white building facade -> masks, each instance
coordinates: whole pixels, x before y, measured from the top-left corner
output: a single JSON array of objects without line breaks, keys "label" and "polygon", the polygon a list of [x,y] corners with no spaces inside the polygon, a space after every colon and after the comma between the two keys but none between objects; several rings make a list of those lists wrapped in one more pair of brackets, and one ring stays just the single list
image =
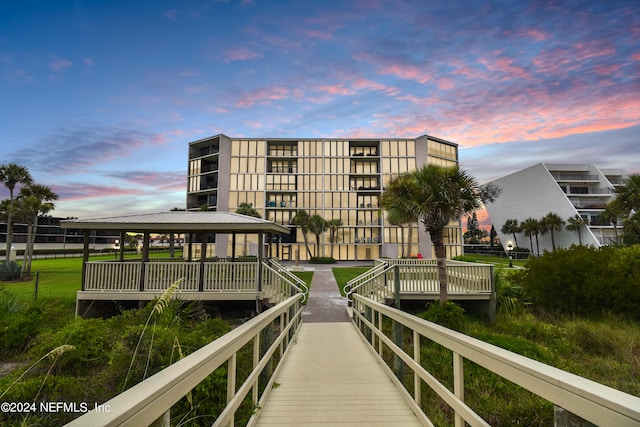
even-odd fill
[{"label": "white building facade", "polygon": [[[557,247],[568,247],[582,240],[582,244],[598,247],[614,243],[618,225],[602,220],[601,215],[606,205],[614,196],[614,188],[622,184],[629,175],[629,171],[622,169],[601,169],[593,164],[552,164],[540,163],[491,182],[501,188],[502,192],[495,202],[486,204],[487,211],[505,249],[510,241],[519,247],[530,248],[529,238],[522,233],[516,234],[517,242],[513,241],[513,236],[502,233],[501,229],[507,220],[516,219],[520,224],[528,218],[541,219],[552,211],[566,221],[562,229],[553,233]],[[580,214],[585,223],[579,232],[566,230],[568,219]],[[551,234],[538,235],[540,251],[552,250]],[[534,253],[537,251],[534,237]]]}]

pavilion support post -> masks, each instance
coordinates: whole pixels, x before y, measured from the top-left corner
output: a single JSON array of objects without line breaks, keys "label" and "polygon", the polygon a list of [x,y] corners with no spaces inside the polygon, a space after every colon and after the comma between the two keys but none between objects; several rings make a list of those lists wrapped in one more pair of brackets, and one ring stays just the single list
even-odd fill
[{"label": "pavilion support post", "polygon": [[118,258],[120,262],[124,262],[124,258],[125,238],[126,234],[125,230],[121,230],[120,235],[119,255]]},{"label": "pavilion support post", "polygon": [[237,234],[234,232],[232,232],[232,262],[235,261],[236,255],[236,238]]},{"label": "pavilion support post", "polygon": [[207,248],[207,234],[203,233],[201,236],[201,245],[200,258],[199,273],[200,271],[199,278],[199,292],[204,292],[204,284],[205,264]]},{"label": "pavilion support post", "polygon": [[193,240],[193,233],[189,233],[188,236],[188,260],[190,263],[193,259],[193,244],[192,246]]},{"label": "pavilion support post", "polygon": [[258,256],[257,279],[258,283],[257,284],[257,291],[260,292],[262,291],[262,265],[264,256],[263,253],[264,248],[263,239],[264,233],[259,231],[258,236]]},{"label": "pavilion support post", "polygon": [[145,289],[146,273],[146,265],[149,259],[150,232],[145,231],[143,235],[143,244],[141,265],[139,289],[142,293]]},{"label": "pavilion support post", "polygon": [[90,232],[90,230],[84,230],[83,237],[83,254],[82,271],[81,286],[81,290],[84,291],[86,285],[85,280],[87,264],[89,259]]}]

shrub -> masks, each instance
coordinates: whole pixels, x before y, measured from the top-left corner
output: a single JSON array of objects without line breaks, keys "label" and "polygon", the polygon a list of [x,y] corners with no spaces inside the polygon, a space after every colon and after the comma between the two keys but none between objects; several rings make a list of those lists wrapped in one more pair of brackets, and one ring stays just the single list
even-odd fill
[{"label": "shrub", "polygon": [[11,281],[20,279],[21,273],[21,265],[14,261],[5,261],[0,264],[0,280],[7,281]]},{"label": "shrub", "polygon": [[511,278],[515,284],[521,286],[525,294],[529,296],[537,310],[575,314],[591,317],[601,316],[605,311],[640,319],[640,287],[637,282],[640,277],[640,247],[635,247],[618,249],[609,247],[597,249],[592,247],[574,246],[568,249],[558,249],[553,252],[547,252],[539,258],[530,259],[529,268],[513,274]]},{"label": "shrub", "polygon": [[466,325],[466,318],[464,314],[464,309],[451,301],[448,301],[443,304],[436,302],[429,305],[426,311],[418,314],[418,317],[457,331],[463,331]]},{"label": "shrub", "polygon": [[337,263],[335,259],[331,257],[313,257],[308,261],[312,264],[330,264]]}]

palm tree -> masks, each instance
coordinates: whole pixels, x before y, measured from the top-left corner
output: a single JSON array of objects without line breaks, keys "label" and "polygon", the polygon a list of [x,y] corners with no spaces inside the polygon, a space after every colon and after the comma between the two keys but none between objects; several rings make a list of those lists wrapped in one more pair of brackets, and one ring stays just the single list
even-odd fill
[{"label": "palm tree", "polygon": [[618,224],[619,220],[623,215],[622,208],[616,198],[606,205],[604,211],[600,213],[599,218],[601,220],[613,224],[614,230],[615,242],[619,244],[618,228]]},{"label": "palm tree", "polygon": [[[239,204],[237,210],[236,208],[236,213],[248,216],[257,218],[261,218],[261,216],[257,210],[252,206],[252,203],[243,202]],[[245,232],[244,237],[243,252],[243,256],[247,256],[247,235]]]},{"label": "palm tree", "polygon": [[343,223],[341,219],[332,219],[327,222],[330,234],[329,236],[331,246],[330,253],[331,258],[335,257],[334,256],[334,244],[338,242],[338,237],[337,233],[339,228],[343,226]]},{"label": "palm tree", "polygon": [[444,230],[452,220],[459,220],[462,216],[467,215],[481,207],[482,203],[482,192],[475,179],[457,166],[449,168],[428,164],[410,173],[408,177],[401,176],[397,178],[403,180],[397,191],[397,200],[402,208],[415,214],[420,220],[431,237],[437,260],[440,289],[440,302],[444,303],[448,297],[448,286],[446,268],[446,252],[444,244]]},{"label": "palm tree", "polygon": [[396,207],[392,207],[387,209],[387,220],[390,225],[396,226],[400,228],[401,244],[401,257],[404,258],[406,257],[403,225],[407,222],[404,213],[400,208]]},{"label": "palm tree", "polygon": [[637,212],[640,211],[640,174],[636,173],[631,175],[625,179],[623,184],[614,189],[616,203],[618,203],[624,216],[628,216],[633,211]]},{"label": "palm tree", "polygon": [[320,236],[328,229],[328,225],[327,221],[318,214],[313,214],[309,219],[308,227],[309,231],[315,235],[316,239],[316,257],[322,256],[324,254],[320,254]]},{"label": "palm tree", "polygon": [[298,210],[295,216],[291,219],[291,224],[298,226],[302,232],[305,245],[309,258],[313,257],[308,244],[308,239],[307,234],[309,231],[309,221],[310,217],[308,213],[304,210]]},{"label": "palm tree", "polygon": [[529,237],[530,241],[531,254],[534,255],[533,246],[533,242],[532,237],[535,236],[539,254],[538,236],[540,229],[540,225],[538,220],[534,218],[527,218],[521,223],[521,228],[525,236]]},{"label": "palm tree", "polygon": [[565,223],[560,216],[550,211],[541,221],[543,233],[548,232],[551,234],[552,246],[554,252],[556,248],[554,232],[562,230],[562,228]]},{"label": "palm tree", "polygon": [[54,209],[53,201],[58,199],[58,195],[47,186],[35,184],[30,184],[21,188],[19,200],[20,209],[27,223],[28,230],[27,243],[24,254],[22,273],[23,276],[29,276],[31,267],[38,223],[38,217],[45,214]]},{"label": "palm tree", "polygon": [[413,233],[413,225],[418,219],[414,212],[407,209],[404,197],[407,195],[407,189],[411,179],[409,174],[403,174],[390,181],[384,191],[380,200],[380,204],[387,212],[387,219],[391,225],[400,226],[401,236],[401,245],[404,245],[404,233],[402,229],[405,224],[408,226],[407,245],[407,249],[401,248],[402,257],[411,256],[412,241]]},{"label": "palm tree", "polygon": [[517,238],[516,233],[519,233],[521,230],[520,224],[519,224],[517,219],[508,219],[504,224],[501,229],[502,234],[512,234],[512,235],[514,239],[516,249],[518,246]]},{"label": "palm tree", "polygon": [[577,231],[579,239],[579,244],[582,245],[581,234],[581,230],[585,223],[584,219],[578,214],[577,214],[572,217],[568,218],[568,222],[566,226],[566,229],[570,231]]},{"label": "palm tree", "polygon": [[30,184],[33,180],[27,168],[13,163],[0,165],[0,182],[9,190],[10,198],[9,208],[7,214],[7,230],[6,253],[6,260],[8,260],[12,244],[13,230],[12,224],[14,205],[14,200],[13,193],[17,184]]}]

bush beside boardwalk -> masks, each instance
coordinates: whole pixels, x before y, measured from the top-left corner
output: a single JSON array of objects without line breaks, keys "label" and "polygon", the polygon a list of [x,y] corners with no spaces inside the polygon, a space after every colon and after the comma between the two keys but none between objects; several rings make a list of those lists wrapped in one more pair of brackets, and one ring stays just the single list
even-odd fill
[{"label": "bush beside boardwalk", "polygon": [[[37,304],[31,304],[33,283],[5,284],[5,290],[24,286],[24,294],[16,311],[0,317],[0,330],[17,342],[3,341],[2,360],[18,362],[20,367],[0,379],[0,395],[32,364],[52,349],[66,343],[73,345],[75,349],[64,352],[57,361],[46,359],[39,364],[3,396],[2,401],[32,400],[44,382],[39,398],[48,400],[101,402],[120,391],[135,346],[149,309],[131,311],[111,319],[73,319],[73,307],[67,303],[61,304],[57,293],[65,286],[44,287]],[[534,311],[527,308],[527,295],[514,289],[510,279],[517,271],[504,269],[499,272],[498,301],[519,300],[521,304],[503,304],[494,325],[488,326],[482,321],[464,316],[459,327],[462,332],[523,355],[605,384],[640,397],[640,327],[636,321],[600,311],[599,319],[592,320],[545,310],[539,304]],[[548,425],[552,419],[552,406],[506,381],[487,373],[471,364],[466,370],[467,398],[474,408],[481,408],[482,415],[494,425],[518,423],[522,425]],[[219,319],[204,319],[191,309],[192,316],[167,314],[158,323],[153,346],[147,334],[142,352],[143,356],[135,366],[137,382],[142,377],[148,354],[151,354],[149,373],[159,370],[178,357],[174,341],[177,335],[183,353],[187,354],[225,332],[229,326]],[[225,399],[215,390],[221,390],[226,374],[221,371],[211,376],[209,382],[199,387],[194,399],[209,421]],[[436,345],[423,343],[422,360],[432,366],[434,374],[447,384],[452,354]],[[450,412],[425,390],[424,405],[436,423],[451,423]],[[70,294],[63,300],[72,301],[79,284],[68,275],[75,274],[79,281],[79,272],[66,271],[48,275],[77,283],[64,292]],[[31,416],[26,424],[59,425],[64,421],[60,414],[51,417]],[[186,400],[174,412],[185,414],[191,408]],[[18,424],[23,418],[0,419],[2,425]],[[335,274],[339,285],[351,278],[348,274]],[[239,357],[238,365],[251,363],[251,355]],[[618,257],[620,266],[637,264]],[[361,269],[352,269],[352,275],[357,275]],[[618,261],[612,258],[611,265],[618,266]],[[1,305],[3,309],[13,306],[9,303]],[[19,336],[10,331],[19,331],[25,335]],[[50,376],[46,373],[54,363]]]}]

